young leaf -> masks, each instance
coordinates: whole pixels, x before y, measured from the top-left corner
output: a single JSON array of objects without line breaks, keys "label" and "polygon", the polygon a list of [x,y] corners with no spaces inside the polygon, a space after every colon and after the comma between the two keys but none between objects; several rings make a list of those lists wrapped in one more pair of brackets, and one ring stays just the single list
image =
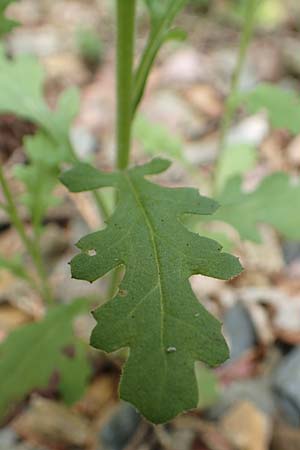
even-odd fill
[{"label": "young leaf", "polygon": [[212,217],[212,220],[219,220],[230,224],[239,232],[242,239],[247,239],[256,242],[260,242],[260,236],[256,226],[260,223],[265,223],[271,225],[284,236],[288,239],[295,240],[300,240],[300,210],[297,205],[300,205],[300,186],[299,181],[292,183],[291,179],[287,174],[281,173],[276,174],[266,177],[255,191],[248,193],[243,192],[242,187],[242,178],[238,176],[231,179],[227,184],[221,196],[218,200],[222,206],[219,209]]},{"label": "young leaf", "polygon": [[133,112],[135,112],[142,98],[145,89],[149,74],[160,49],[165,42],[173,39],[178,40],[183,40],[186,35],[183,31],[172,27],[173,22],[178,14],[183,8],[187,2],[187,0],[146,0],[146,4],[149,10],[151,21],[151,28],[149,38],[140,62],[135,73],[133,103]]},{"label": "young leaf", "polygon": [[[72,161],[72,154],[69,142],[69,130],[72,122],[77,114],[79,106],[79,97],[76,89],[71,89],[63,93],[58,102],[57,108],[54,112],[49,108],[45,101],[43,96],[44,72],[40,64],[34,58],[26,56],[20,56],[15,60],[8,59],[5,55],[4,49],[0,46],[0,113],[11,113],[32,121],[39,126],[52,142],[52,152],[59,162]],[[49,158],[44,149],[44,158]]]},{"label": "young leaf", "polygon": [[11,31],[14,27],[18,25],[18,23],[12,20],[7,18],[5,15],[6,9],[9,5],[18,0],[1,0],[0,7],[0,38],[4,35]]},{"label": "young leaf", "polygon": [[[26,206],[30,215],[33,226],[36,232],[39,233],[43,218],[50,207],[58,203],[58,199],[51,194],[57,184],[59,157],[56,152],[53,152],[53,143],[51,139],[41,132],[38,132],[35,136],[24,138],[24,147],[30,164],[22,165],[17,165],[14,170],[15,176],[22,181],[26,188],[26,192],[22,197],[22,201]],[[43,181],[41,184],[41,176]]]},{"label": "young leaf", "polygon": [[111,352],[124,347],[130,347],[129,357],[124,369],[120,387],[121,398],[132,403],[150,420],[155,423],[166,422],[182,411],[197,407],[198,398],[197,386],[194,369],[195,361],[200,360],[212,366],[222,363],[228,356],[228,349],[221,332],[221,324],[205,310],[195,297],[188,279],[194,274],[201,274],[227,280],[241,272],[241,267],[237,259],[228,254],[220,252],[221,248],[216,242],[199,236],[187,230],[179,220],[183,214],[211,214],[217,207],[215,202],[199,195],[196,189],[178,189],[164,188],[148,181],[143,177],[160,173],[167,169],[170,163],[161,159],[155,159],[146,165],[115,173],[104,173],[82,163],[62,176],[63,183],[73,192],[77,192],[111,186],[117,188],[120,196],[116,211],[108,221],[107,229],[85,236],[77,245],[82,252],[71,261],[72,277],[92,282],[118,266],[125,265],[126,272],[117,296],[94,312],[98,324],[93,332],[91,340],[92,345],[107,352]]},{"label": "young leaf", "polygon": [[289,131],[293,134],[298,134],[300,131],[300,98],[295,92],[281,88],[277,86],[269,84],[261,84],[253,90],[247,93],[239,94],[236,100],[238,104],[244,104],[249,111],[249,112],[254,113],[264,110],[266,110],[271,124],[274,128],[285,129]]},{"label": "young leaf", "polygon": [[86,305],[81,299],[69,305],[61,306],[51,310],[42,322],[25,325],[12,332],[9,336],[0,346],[0,418],[4,417],[16,402],[21,401],[31,390],[46,387],[50,377],[54,370],[58,368],[62,358],[62,352],[65,347],[72,344],[74,340],[74,336],[72,324],[74,317],[86,309]]}]

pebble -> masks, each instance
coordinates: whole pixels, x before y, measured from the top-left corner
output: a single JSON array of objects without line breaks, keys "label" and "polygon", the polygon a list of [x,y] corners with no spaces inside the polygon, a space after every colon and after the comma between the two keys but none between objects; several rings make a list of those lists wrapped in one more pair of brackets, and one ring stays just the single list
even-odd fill
[{"label": "pebble", "polygon": [[267,378],[259,378],[255,379],[251,379],[243,381],[234,382],[228,386],[224,390],[218,402],[206,411],[206,415],[209,419],[218,420],[224,416],[228,410],[241,400],[253,403],[256,407],[258,409],[269,416],[274,416],[276,411],[276,405],[271,386],[271,381]]},{"label": "pebble", "polygon": [[20,443],[18,435],[12,430],[10,428],[6,428],[0,431],[0,450],[45,450],[40,448],[30,446],[29,444],[24,443]]},{"label": "pebble", "polygon": [[284,259],[287,265],[295,261],[300,259],[300,243],[289,241],[284,241],[283,243],[283,247],[282,247]]},{"label": "pebble", "polygon": [[80,159],[85,160],[91,158],[96,152],[99,148],[100,145],[96,137],[88,130],[84,127],[80,126],[75,126],[71,131],[71,140],[77,155]]},{"label": "pebble", "polygon": [[29,437],[34,442],[46,443],[51,447],[57,446],[63,448],[84,448],[91,445],[93,437],[93,431],[90,424],[85,417],[77,413],[73,412],[64,405],[57,402],[36,396],[32,398],[29,407],[14,420],[13,427],[18,434],[23,437]]},{"label": "pebble", "polygon": [[127,444],[130,440],[134,434],[139,424],[141,419],[139,414],[129,403],[122,402],[117,412],[111,419],[102,429],[100,436],[100,440],[102,445],[99,446],[99,450],[104,448],[106,450],[122,450]]},{"label": "pebble", "polygon": [[231,362],[237,359],[241,356],[248,350],[252,348],[256,343],[256,338],[255,329],[250,318],[249,314],[246,309],[241,303],[237,303],[231,308],[227,311],[224,317],[224,331],[229,343],[231,357],[230,360]]},{"label": "pebble", "polygon": [[300,346],[293,350],[286,356],[282,360],[280,364],[275,372],[273,380],[273,387],[278,399],[279,407],[281,411],[281,415],[285,420],[288,423],[292,426],[300,426],[300,388],[299,390],[300,382]]},{"label": "pebble", "polygon": [[221,423],[221,428],[230,442],[236,450],[268,450],[271,440],[272,424],[270,418],[255,407],[252,403],[245,401],[241,401],[240,403],[234,406],[224,418]]}]

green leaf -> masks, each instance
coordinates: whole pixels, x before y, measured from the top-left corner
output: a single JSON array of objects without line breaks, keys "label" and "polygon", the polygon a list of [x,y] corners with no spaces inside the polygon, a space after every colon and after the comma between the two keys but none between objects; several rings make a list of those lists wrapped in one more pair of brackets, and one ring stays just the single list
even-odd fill
[{"label": "green leaf", "polygon": [[261,84],[253,90],[247,93],[239,94],[236,100],[238,104],[245,105],[249,112],[254,113],[264,110],[267,112],[271,124],[274,128],[285,129],[294,134],[298,134],[300,131],[300,99],[298,95],[291,90],[284,89],[274,85],[268,84]]},{"label": "green leaf", "polygon": [[238,175],[242,175],[254,167],[257,160],[257,153],[255,147],[248,144],[235,144],[226,147],[220,156],[219,163],[216,172],[216,187],[218,193],[222,191],[228,180],[234,176]]},{"label": "green leaf", "polygon": [[231,179],[227,184],[219,200],[221,206],[217,212],[212,216],[211,220],[219,220],[230,224],[239,232],[242,239],[250,240],[256,242],[260,242],[260,235],[257,229],[257,225],[261,223],[265,223],[272,226],[286,238],[292,240],[300,240],[300,210],[298,206],[300,203],[300,189],[299,178],[295,183],[287,174],[281,173],[277,173],[270,176],[266,177],[255,191],[248,193],[243,192],[242,187],[242,179],[238,176]]},{"label": "green leaf", "polygon": [[[54,206],[60,201],[52,195],[54,189],[57,184],[57,179],[59,172],[57,165],[60,159],[56,152],[53,152],[53,141],[45,134],[38,132],[34,137],[25,137],[24,142],[25,151],[31,164],[23,165],[17,165],[14,169],[14,173],[17,178],[22,181],[26,188],[26,192],[22,197],[22,201],[26,206],[30,215],[33,224],[37,231],[49,207]],[[41,177],[43,181],[41,184]]]},{"label": "green leaf", "polygon": [[147,83],[148,77],[159,51],[165,42],[171,40],[171,39],[180,40],[184,39],[185,33],[177,28],[173,28],[172,25],[176,17],[186,4],[188,0],[145,0],[151,17],[151,28],[149,38],[141,59],[136,71],[134,81],[133,112],[135,112],[141,100]]},{"label": "green leaf", "polygon": [[14,27],[18,25],[18,23],[12,20],[7,18],[5,15],[6,9],[9,5],[18,0],[1,0],[0,7],[0,38],[4,35],[10,32]]},{"label": "green leaf", "polygon": [[53,371],[58,368],[61,361],[62,352],[65,347],[72,344],[74,340],[74,336],[72,324],[74,317],[86,309],[86,305],[81,299],[71,304],[57,307],[49,312],[45,319],[40,322],[22,326],[11,333],[8,337],[0,346],[0,418],[9,413],[14,404],[22,400],[32,389],[45,388]]},{"label": "green leaf", "polygon": [[4,49],[0,46],[0,113],[11,113],[31,121],[38,125],[52,142],[52,150],[47,146],[43,153],[46,159],[50,158],[47,153],[53,153],[54,157],[60,162],[73,161],[69,140],[69,129],[79,109],[79,96],[77,90],[72,88],[63,93],[58,102],[56,110],[51,110],[45,101],[43,94],[43,88],[45,77],[44,70],[35,58],[27,56],[19,56],[16,60],[12,60],[6,57]]},{"label": "green leaf", "polygon": [[80,399],[86,390],[88,380],[91,374],[91,368],[87,356],[86,346],[81,342],[78,339],[75,344],[75,353],[74,357],[62,356],[59,366],[60,376],[61,377],[60,382],[59,389],[66,404],[71,405]]},{"label": "green leaf", "polygon": [[181,141],[178,137],[171,134],[166,127],[156,123],[153,123],[144,116],[139,114],[135,119],[133,132],[138,141],[140,141],[146,154],[153,156],[157,156],[159,153],[183,162],[185,160],[183,152],[183,145]]},{"label": "green leaf", "polygon": [[211,214],[217,207],[215,202],[199,195],[196,189],[184,188],[174,189],[161,187],[146,180],[144,176],[157,174],[166,170],[170,163],[160,159],[155,159],[146,165],[115,173],[104,173],[82,163],[62,176],[63,183],[74,193],[113,185],[119,192],[119,201],[116,211],[108,221],[105,229],[84,237],[77,245],[82,252],[71,261],[72,277],[93,282],[118,266],[125,265],[126,271],[117,296],[93,313],[98,323],[92,335],[91,342],[94,347],[110,352],[126,347],[130,348],[129,356],[123,371],[120,387],[121,398],[135,405],[148,419],[155,423],[166,422],[182,411],[197,407],[198,393],[194,367],[195,361],[200,360],[212,366],[218,365],[228,358],[228,348],[222,335],[220,322],[207,312],[194,295],[188,278],[196,273],[227,280],[241,272],[241,267],[237,259],[221,251],[219,244],[188,231],[179,220],[185,214]]}]

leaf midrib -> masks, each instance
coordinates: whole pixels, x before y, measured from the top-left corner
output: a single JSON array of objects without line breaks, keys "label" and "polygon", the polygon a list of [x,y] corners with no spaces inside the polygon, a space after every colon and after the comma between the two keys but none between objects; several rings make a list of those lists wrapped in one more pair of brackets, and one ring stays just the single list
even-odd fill
[{"label": "leaf midrib", "polygon": [[161,264],[158,249],[158,245],[156,239],[156,234],[152,222],[140,196],[139,192],[129,174],[125,173],[124,175],[128,185],[143,216],[149,233],[150,240],[152,244],[154,257],[156,265],[157,275],[157,285],[159,289],[160,307],[160,325],[161,347],[161,351],[164,358],[164,379],[161,385],[161,393],[164,391],[163,387],[166,381],[167,367],[167,362],[165,353],[166,349],[164,342],[164,331],[165,309],[164,296],[162,283],[161,276]]}]

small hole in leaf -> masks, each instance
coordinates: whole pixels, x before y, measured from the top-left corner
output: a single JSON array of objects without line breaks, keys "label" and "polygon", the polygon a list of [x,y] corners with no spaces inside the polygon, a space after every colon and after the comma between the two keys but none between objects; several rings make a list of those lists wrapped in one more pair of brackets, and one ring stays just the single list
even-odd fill
[{"label": "small hole in leaf", "polygon": [[176,347],[173,347],[171,346],[167,348],[166,351],[168,353],[173,353],[177,351]]},{"label": "small hole in leaf", "polygon": [[126,297],[128,295],[128,291],[123,289],[119,289],[119,293],[118,291],[119,296],[124,297]]},{"label": "small hole in leaf", "polygon": [[87,254],[90,256],[96,256],[97,255],[97,251],[95,249],[91,249],[87,251]]}]

